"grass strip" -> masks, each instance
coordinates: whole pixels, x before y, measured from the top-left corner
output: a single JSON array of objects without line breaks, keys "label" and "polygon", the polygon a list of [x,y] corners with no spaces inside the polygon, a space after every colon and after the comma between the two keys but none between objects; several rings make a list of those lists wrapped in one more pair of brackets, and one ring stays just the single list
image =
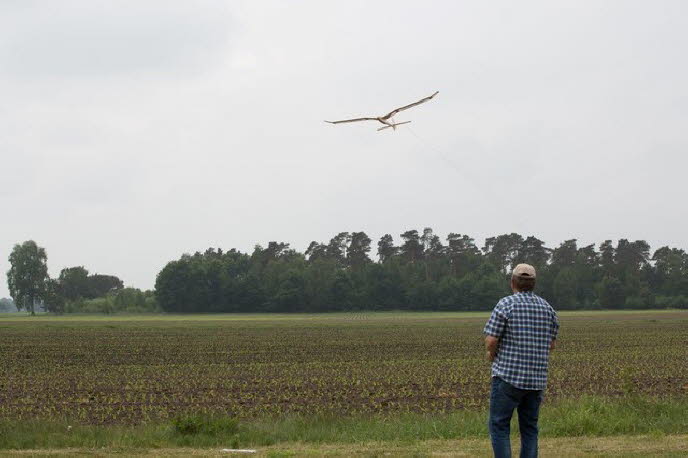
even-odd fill
[{"label": "grass strip", "polygon": [[[347,417],[304,417],[268,418],[240,421],[225,417],[212,417],[189,414],[164,423],[151,423],[133,426],[107,425],[76,425],[67,420],[43,419],[22,420],[16,419],[0,419],[0,449],[120,448],[124,449],[135,448],[147,449],[189,447],[198,448],[219,446],[237,448],[268,446],[283,443],[326,444],[374,442],[415,443],[419,441],[486,438],[487,412],[466,410],[443,414],[408,414],[389,416]],[[641,435],[662,436],[688,433],[688,398],[665,399],[629,396],[621,398],[582,397],[544,405],[541,411],[541,437],[559,437]]]}]

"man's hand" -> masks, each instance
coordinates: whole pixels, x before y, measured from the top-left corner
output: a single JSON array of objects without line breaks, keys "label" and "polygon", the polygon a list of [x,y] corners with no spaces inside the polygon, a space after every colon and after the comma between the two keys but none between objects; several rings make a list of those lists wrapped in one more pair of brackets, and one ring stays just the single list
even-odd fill
[{"label": "man's hand", "polygon": [[493,336],[488,335],[485,339],[486,350],[486,356],[487,360],[491,362],[495,359],[499,342],[499,339]]}]

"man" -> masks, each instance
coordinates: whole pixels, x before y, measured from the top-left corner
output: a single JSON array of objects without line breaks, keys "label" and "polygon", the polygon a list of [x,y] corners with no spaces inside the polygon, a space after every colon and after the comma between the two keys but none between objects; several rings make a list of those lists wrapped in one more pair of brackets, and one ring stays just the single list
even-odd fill
[{"label": "man", "polygon": [[512,270],[511,287],[514,294],[503,298],[496,305],[483,331],[486,336],[487,359],[492,362],[492,381],[489,420],[489,431],[495,458],[511,457],[510,436],[510,423],[514,409],[517,409],[521,439],[521,457],[537,457],[538,447],[538,415],[543,393],[546,386],[549,354],[554,348],[559,326],[557,314],[547,301],[533,293],[536,277],[535,268],[527,264],[519,264]]}]

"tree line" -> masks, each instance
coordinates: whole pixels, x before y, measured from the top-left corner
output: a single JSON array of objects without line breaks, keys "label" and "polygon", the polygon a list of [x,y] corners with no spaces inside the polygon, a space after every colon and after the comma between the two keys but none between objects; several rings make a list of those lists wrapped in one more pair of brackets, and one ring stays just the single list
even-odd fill
[{"label": "tree line", "polygon": [[422,231],[410,230],[401,234],[398,245],[389,233],[376,242],[376,260],[371,259],[373,241],[363,232],[341,232],[326,243],[313,241],[302,254],[283,242],[269,242],[267,248],[257,245],[251,253],[210,248],[168,263],[157,276],[154,292],[125,287],[119,278],[112,275],[92,274],[82,266],[63,268],[56,279],[48,276],[46,251],[33,241],[15,245],[9,258],[11,267],[6,276],[13,304],[3,299],[2,310],[20,309],[33,313],[37,307],[53,313],[86,312],[112,313],[117,312],[314,312],[360,310],[489,310],[501,296],[508,294],[508,274],[515,264],[525,261],[538,269],[536,291],[560,309],[635,308],[688,308],[688,255],[684,250],[665,246],[652,252],[647,241],[623,239],[582,246],[573,238],[550,250],[540,238],[513,233],[487,238],[480,248],[469,235],[450,233],[444,241],[429,228]]},{"label": "tree line", "polygon": [[413,230],[403,232],[397,244],[391,234],[383,235],[376,244],[376,260],[371,259],[373,241],[363,232],[341,232],[326,243],[312,241],[303,254],[283,242],[269,242],[266,247],[256,245],[251,254],[232,249],[227,251],[212,248],[169,262],[156,277],[155,296],[162,311],[178,313],[207,312],[312,312],[369,310],[490,310],[500,297],[508,294],[508,273],[518,263],[525,262],[535,266],[538,273],[536,292],[546,298],[558,309],[688,308],[688,254],[682,249],[662,247],[652,253],[647,241],[623,239],[582,246],[574,239],[565,241],[555,248],[548,248],[543,241],[534,236],[527,237],[514,233],[487,238],[481,248],[469,235],[451,233],[443,240],[428,227],[421,232]]},{"label": "tree line", "polygon": [[100,274],[90,274],[88,270],[82,266],[63,268],[57,278],[50,278],[48,274],[46,249],[38,246],[35,241],[31,240],[15,245],[9,257],[10,269],[7,273],[8,288],[13,299],[11,306],[8,301],[3,300],[0,311],[8,311],[16,308],[34,314],[37,308],[48,312],[65,313],[155,312],[159,310],[152,291],[141,291],[135,288],[124,288],[123,282],[117,276]]}]

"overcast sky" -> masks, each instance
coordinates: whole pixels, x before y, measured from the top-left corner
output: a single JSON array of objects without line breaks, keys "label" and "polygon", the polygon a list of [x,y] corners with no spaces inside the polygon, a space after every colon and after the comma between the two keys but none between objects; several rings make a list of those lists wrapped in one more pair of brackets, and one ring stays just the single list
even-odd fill
[{"label": "overcast sky", "polygon": [[[682,1],[338,1],[47,1],[2,0],[0,8],[0,271],[7,272],[12,245],[31,238],[46,249],[51,276],[64,267],[82,265],[93,273],[115,274],[131,287],[152,288],[158,271],[171,259],[212,246],[250,251],[255,244],[279,239],[302,251],[311,240],[326,241],[339,231],[366,231],[372,238],[430,226],[443,238],[450,232],[468,233],[481,244],[486,236],[512,232],[538,236],[552,246],[572,237],[586,243],[622,238],[649,240],[654,249],[664,244],[688,249],[687,185],[688,149],[688,2]],[[381,114],[437,91],[436,99],[396,116],[413,122],[394,131],[377,132],[375,122],[332,126],[322,120]],[[5,278],[0,281],[0,297],[8,295]]]}]

